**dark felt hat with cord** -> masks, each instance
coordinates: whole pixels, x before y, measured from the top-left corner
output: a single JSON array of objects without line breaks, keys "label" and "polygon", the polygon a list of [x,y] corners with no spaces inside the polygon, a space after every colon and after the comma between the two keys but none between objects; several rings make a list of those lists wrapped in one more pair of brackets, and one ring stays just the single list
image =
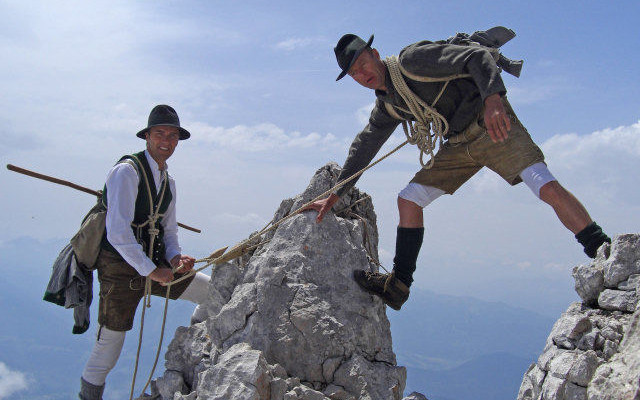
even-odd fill
[{"label": "dark felt hat with cord", "polygon": [[339,80],[345,76],[362,51],[371,46],[374,38],[372,34],[367,42],[366,42],[358,36],[354,34],[344,34],[338,42],[334,50],[338,64],[342,70],[342,71],[335,81]]},{"label": "dark felt hat with cord", "polygon": [[175,110],[171,106],[165,105],[157,105],[151,110],[148,120],[148,127],[138,132],[136,136],[145,140],[145,134],[151,127],[158,126],[172,126],[179,129],[179,139],[182,140],[190,138],[190,133],[180,126],[179,118]]}]

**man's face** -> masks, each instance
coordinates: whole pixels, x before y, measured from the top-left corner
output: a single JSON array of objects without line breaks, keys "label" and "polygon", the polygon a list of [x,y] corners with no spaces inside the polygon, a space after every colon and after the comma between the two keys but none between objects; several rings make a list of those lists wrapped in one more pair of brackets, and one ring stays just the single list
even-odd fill
[{"label": "man's face", "polygon": [[361,85],[367,88],[377,90],[377,89],[386,90],[385,86],[386,68],[380,59],[379,54],[376,49],[362,51],[347,73],[357,82]]},{"label": "man's face", "polygon": [[157,126],[150,128],[146,135],[147,149],[154,160],[158,163],[161,168],[164,168],[165,162],[173,153],[179,141],[179,132],[178,128],[171,126]]}]

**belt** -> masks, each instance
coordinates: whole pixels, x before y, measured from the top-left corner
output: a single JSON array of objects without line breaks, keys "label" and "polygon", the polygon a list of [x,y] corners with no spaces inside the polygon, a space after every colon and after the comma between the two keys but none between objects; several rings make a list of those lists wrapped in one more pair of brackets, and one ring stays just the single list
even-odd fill
[{"label": "belt", "polygon": [[456,145],[470,142],[482,136],[486,133],[486,130],[480,129],[475,130],[475,132],[470,132],[466,129],[458,134],[452,136],[447,139],[448,143],[452,145]]}]

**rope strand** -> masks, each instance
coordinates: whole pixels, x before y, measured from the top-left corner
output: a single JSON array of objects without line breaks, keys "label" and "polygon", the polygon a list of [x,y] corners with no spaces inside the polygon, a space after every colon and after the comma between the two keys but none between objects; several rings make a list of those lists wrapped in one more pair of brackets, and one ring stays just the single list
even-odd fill
[{"label": "rope strand", "polygon": [[[429,105],[414,93],[413,93],[404,80],[398,58],[394,55],[385,59],[384,62],[388,69],[394,86],[405,102],[409,109],[416,119],[415,123],[409,120],[403,120],[402,125],[408,142],[418,147],[420,151],[420,155],[419,159],[422,167],[426,169],[433,167],[436,145],[441,146],[449,129],[448,123],[445,117],[437,111],[434,107],[436,103],[442,95],[451,79],[446,79],[439,93],[431,105]],[[424,163],[424,155],[429,153],[430,159],[428,163]]]}]

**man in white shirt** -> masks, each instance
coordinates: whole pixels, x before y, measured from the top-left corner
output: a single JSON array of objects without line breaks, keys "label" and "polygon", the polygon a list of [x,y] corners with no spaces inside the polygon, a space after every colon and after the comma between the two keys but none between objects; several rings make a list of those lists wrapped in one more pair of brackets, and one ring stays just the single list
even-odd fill
[{"label": "man in white shirt", "polygon": [[[146,277],[151,280],[151,294],[166,297],[167,286],[162,286],[193,269],[195,258],[181,254],[177,233],[175,181],[167,172],[167,160],[173,153],[179,141],[190,138],[190,133],[180,126],[178,115],[172,107],[158,104],[150,113],[147,127],[136,134],[146,141],[146,151],[123,157],[109,172],[103,193],[103,203],[107,207],[106,230],[97,264],[100,292],[97,340],[82,375],[79,398],[83,400],[102,399],[106,377],[118,360],[124,341],[126,331],[131,330],[137,306],[144,295]],[[205,319],[205,311],[200,305],[207,299],[210,276],[199,273],[171,286],[170,299],[185,299],[198,304],[191,319],[196,321]],[[175,277],[172,268],[180,267]]]}]

